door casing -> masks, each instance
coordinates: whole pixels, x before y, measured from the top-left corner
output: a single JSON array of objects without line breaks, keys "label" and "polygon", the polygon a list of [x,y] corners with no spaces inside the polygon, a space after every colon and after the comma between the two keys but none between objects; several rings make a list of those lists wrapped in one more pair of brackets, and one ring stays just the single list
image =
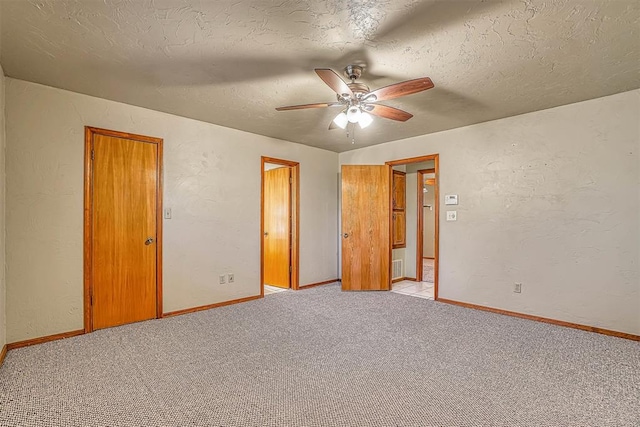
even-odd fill
[{"label": "door casing", "polygon": [[157,144],[158,168],[158,183],[156,197],[156,277],[156,318],[162,318],[162,239],[163,211],[162,205],[163,185],[163,139],[87,126],[85,126],[85,157],[84,180],[84,266],[83,270],[84,288],[84,332],[89,333],[93,331],[93,308],[91,303],[92,293],[92,279],[93,265],[92,254],[93,188],[93,173],[92,150],[94,135],[101,135],[153,144]]},{"label": "door casing", "polygon": [[291,213],[292,217],[291,224],[291,256],[290,261],[291,265],[290,286],[292,290],[299,290],[299,222],[300,200],[300,166],[298,162],[263,156],[261,158],[261,188],[260,211],[260,295],[264,297],[264,221],[265,217],[264,212],[265,182],[264,171],[266,163],[275,164],[286,166],[291,168]]}]

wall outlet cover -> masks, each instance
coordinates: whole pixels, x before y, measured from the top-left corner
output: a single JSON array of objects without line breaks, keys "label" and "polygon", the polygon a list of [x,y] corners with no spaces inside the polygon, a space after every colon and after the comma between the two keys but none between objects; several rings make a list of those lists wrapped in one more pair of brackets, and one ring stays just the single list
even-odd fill
[{"label": "wall outlet cover", "polygon": [[449,221],[457,221],[457,211],[447,211],[446,214],[446,220]]}]

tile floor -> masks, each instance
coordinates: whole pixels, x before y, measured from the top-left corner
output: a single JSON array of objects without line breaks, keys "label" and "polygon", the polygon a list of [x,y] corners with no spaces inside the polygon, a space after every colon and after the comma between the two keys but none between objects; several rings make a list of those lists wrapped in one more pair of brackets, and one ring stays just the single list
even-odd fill
[{"label": "tile floor", "polygon": [[434,263],[435,263],[434,259],[431,259],[423,258],[423,282],[429,282],[433,283],[434,281],[434,267],[435,269]]},{"label": "tile floor", "polygon": [[265,296],[271,294],[288,291],[289,289],[277,287],[265,284],[264,287],[264,294]]},{"label": "tile floor", "polygon": [[[434,290],[433,283],[424,282],[403,281],[392,284],[392,292],[426,299],[433,300],[434,298]],[[276,293],[289,291],[289,289],[271,286],[264,284],[264,294],[265,296]]]},{"label": "tile floor", "polygon": [[420,282],[408,281],[404,280],[393,284],[392,287],[392,292],[426,299],[433,300],[434,298],[434,284],[427,282]]}]

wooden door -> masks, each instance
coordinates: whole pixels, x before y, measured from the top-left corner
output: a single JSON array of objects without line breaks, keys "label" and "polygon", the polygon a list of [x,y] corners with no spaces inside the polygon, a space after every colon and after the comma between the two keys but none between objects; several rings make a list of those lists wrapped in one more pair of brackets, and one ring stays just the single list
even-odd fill
[{"label": "wooden door", "polygon": [[92,329],[100,329],[157,317],[158,278],[157,274],[158,252],[158,222],[160,183],[159,144],[95,133],[92,142],[92,159],[91,270]]},{"label": "wooden door", "polygon": [[392,206],[394,210],[405,210],[406,206],[406,173],[401,171],[394,170],[393,173],[393,206]]},{"label": "wooden door", "polygon": [[392,248],[394,249],[406,247],[406,174],[405,172],[393,170],[392,193],[392,207],[393,211],[392,218]]},{"label": "wooden door", "polygon": [[406,248],[406,211],[399,211],[393,210],[392,231],[392,248]]},{"label": "wooden door", "polygon": [[342,290],[389,290],[391,281],[390,267],[391,251],[391,216],[391,171],[389,166],[385,165],[378,166],[342,165]]},{"label": "wooden door", "polygon": [[264,172],[264,263],[264,284],[285,288],[290,288],[291,244],[291,193],[290,188],[291,168],[287,167],[276,168]]}]

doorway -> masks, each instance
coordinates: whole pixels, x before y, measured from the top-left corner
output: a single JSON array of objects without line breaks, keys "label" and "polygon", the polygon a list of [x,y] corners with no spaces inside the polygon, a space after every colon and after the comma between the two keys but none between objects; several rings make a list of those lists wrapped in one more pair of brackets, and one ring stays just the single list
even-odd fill
[{"label": "doorway", "polygon": [[299,286],[299,250],[299,163],[286,160],[262,156],[261,161],[261,256],[261,296],[289,289],[297,290]]},{"label": "doorway", "polygon": [[438,187],[439,165],[439,159],[438,154],[385,162],[395,170],[403,172],[406,179],[406,219],[402,230],[397,230],[398,226],[394,227],[393,233],[404,232],[406,244],[401,248],[392,250],[392,270],[401,272],[395,273],[392,288],[394,292],[435,300],[438,298],[439,237],[439,191]]},{"label": "doorway", "polygon": [[84,250],[84,326],[85,332],[161,317],[162,311],[162,139],[90,127],[85,127]]},{"label": "doorway", "polygon": [[416,276],[417,280],[424,283],[428,286],[432,287],[435,300],[435,284],[436,234],[438,227],[438,186],[435,169],[430,169],[418,170],[417,174],[418,178],[417,193],[418,207],[422,207],[421,213],[419,208],[417,231],[417,249],[416,258],[417,272]]}]

